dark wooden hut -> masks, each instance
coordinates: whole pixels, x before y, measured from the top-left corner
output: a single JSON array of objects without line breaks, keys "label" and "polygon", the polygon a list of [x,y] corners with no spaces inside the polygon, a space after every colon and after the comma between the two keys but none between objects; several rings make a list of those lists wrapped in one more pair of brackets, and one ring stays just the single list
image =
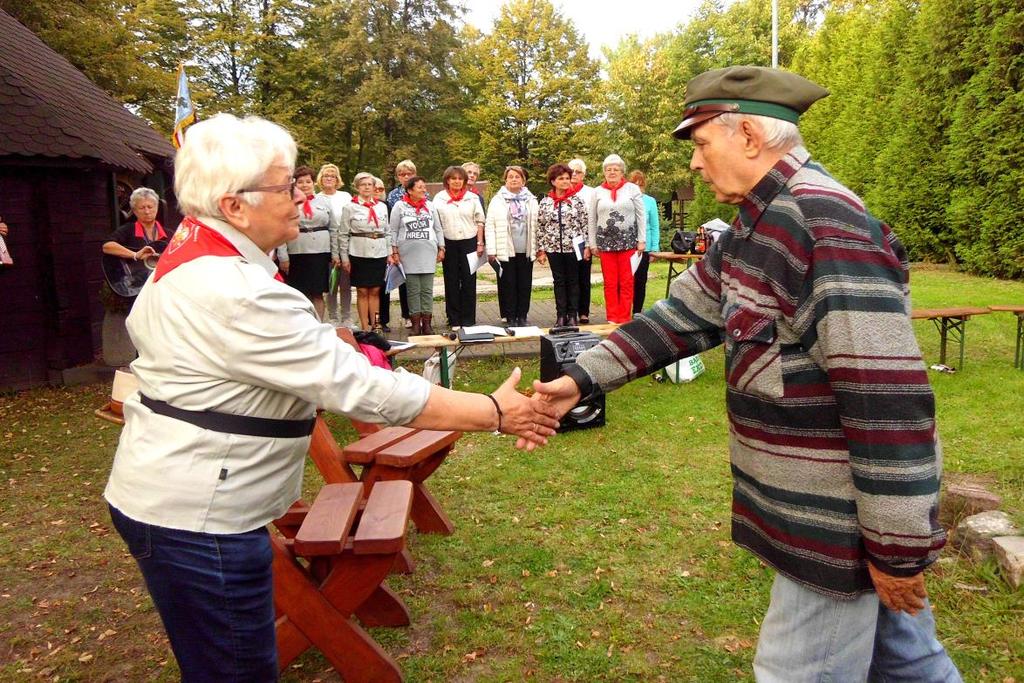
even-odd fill
[{"label": "dark wooden hut", "polygon": [[10,227],[8,243],[15,265],[0,267],[0,390],[62,382],[65,369],[92,362],[99,348],[103,309],[99,296],[103,278],[100,262],[101,244],[121,220],[115,188],[119,179],[151,187],[168,200],[173,149],[168,140],[106,93],[11,16],[0,10],[0,216]]}]

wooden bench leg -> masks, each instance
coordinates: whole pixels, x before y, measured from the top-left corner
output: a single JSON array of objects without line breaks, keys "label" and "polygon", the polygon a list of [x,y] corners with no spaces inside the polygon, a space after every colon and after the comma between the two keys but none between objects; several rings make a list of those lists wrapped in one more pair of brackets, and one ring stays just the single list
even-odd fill
[{"label": "wooden bench leg", "polygon": [[419,532],[446,535],[451,535],[455,527],[440,505],[422,482],[415,482],[414,487],[414,492],[411,516],[414,524]]},{"label": "wooden bench leg", "polygon": [[279,640],[287,649],[280,658],[279,665],[282,669],[298,655],[294,651],[301,643],[300,636],[319,649],[335,669],[350,683],[365,681],[402,681],[400,669],[387,653],[367,634],[349,619],[317,589],[308,576],[292,557],[280,539],[272,537],[274,553],[273,567],[275,604],[286,618]]},{"label": "wooden bench leg", "polygon": [[402,600],[387,586],[381,585],[356,609],[355,615],[366,628],[383,626],[390,627],[408,626],[411,622],[409,610]]}]

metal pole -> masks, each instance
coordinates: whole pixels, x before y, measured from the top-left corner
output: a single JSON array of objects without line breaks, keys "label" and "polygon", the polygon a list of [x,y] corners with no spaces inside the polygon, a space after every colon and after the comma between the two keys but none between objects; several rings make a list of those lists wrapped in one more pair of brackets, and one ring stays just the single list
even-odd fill
[{"label": "metal pole", "polygon": [[772,0],[772,68],[778,68],[778,0]]}]

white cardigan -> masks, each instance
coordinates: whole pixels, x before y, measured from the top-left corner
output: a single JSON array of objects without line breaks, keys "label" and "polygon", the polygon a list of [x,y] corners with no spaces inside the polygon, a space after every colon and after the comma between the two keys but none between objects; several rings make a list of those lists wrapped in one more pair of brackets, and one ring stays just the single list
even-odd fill
[{"label": "white cardigan", "polygon": [[[514,254],[511,235],[511,227],[508,217],[508,205],[499,191],[490,201],[486,215],[485,228],[486,253],[490,256],[496,256],[499,261],[508,261]],[[536,237],[538,222],[538,203],[535,197],[531,197],[526,203],[527,213],[526,227],[527,231],[527,246],[526,255],[530,260],[534,260],[536,255]]]}]

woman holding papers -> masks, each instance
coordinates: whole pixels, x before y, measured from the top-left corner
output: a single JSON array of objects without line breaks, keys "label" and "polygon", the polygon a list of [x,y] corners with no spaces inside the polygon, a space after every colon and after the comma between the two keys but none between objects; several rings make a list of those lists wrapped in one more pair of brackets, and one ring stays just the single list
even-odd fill
[{"label": "woman holding papers", "polygon": [[440,221],[445,240],[445,254],[443,265],[446,313],[449,327],[476,325],[476,273],[471,268],[467,257],[471,254],[481,257],[484,251],[484,213],[481,199],[468,188],[468,172],[461,166],[450,166],[444,171],[443,182],[445,189],[438,193],[433,203]]},{"label": "woman holding papers", "polygon": [[564,164],[554,164],[547,170],[547,178],[552,189],[539,203],[537,241],[538,247],[537,258],[542,263],[548,260],[552,272],[556,309],[556,326],[577,325],[580,283],[578,262],[590,258],[590,251],[586,244],[588,236],[588,214],[582,199],[572,187],[572,170]]},{"label": "woman holding papers", "polygon": [[496,193],[489,204],[485,223],[486,247],[488,259],[500,261],[498,292],[502,310],[506,312],[509,326],[526,326],[531,294],[533,262],[536,252],[536,244],[538,205],[535,196],[524,186],[528,175],[521,166],[510,166],[505,169],[503,177],[504,186]]},{"label": "woman holding papers", "polygon": [[413,176],[405,182],[406,193],[394,205],[391,211],[390,224],[392,247],[392,264],[403,266],[408,290],[410,317],[412,321],[411,336],[432,334],[433,282],[436,264],[444,259],[445,241],[436,210],[426,196],[426,182],[421,176]]},{"label": "woman holding papers", "polygon": [[361,329],[382,332],[379,317],[380,289],[383,285],[385,268],[390,249],[391,235],[386,204],[374,198],[375,180],[371,174],[364,172],[356,175],[352,184],[358,195],[343,206],[338,236],[338,251],[343,269],[349,275],[357,293],[357,308]]},{"label": "woman holding papers", "polygon": [[645,251],[646,211],[640,188],[625,179],[625,164],[620,156],[613,154],[605,158],[602,165],[605,182],[595,188],[589,204],[589,247],[598,254],[601,262],[607,317],[610,323],[625,323],[632,319],[633,291],[633,272],[631,261],[635,251]]}]

